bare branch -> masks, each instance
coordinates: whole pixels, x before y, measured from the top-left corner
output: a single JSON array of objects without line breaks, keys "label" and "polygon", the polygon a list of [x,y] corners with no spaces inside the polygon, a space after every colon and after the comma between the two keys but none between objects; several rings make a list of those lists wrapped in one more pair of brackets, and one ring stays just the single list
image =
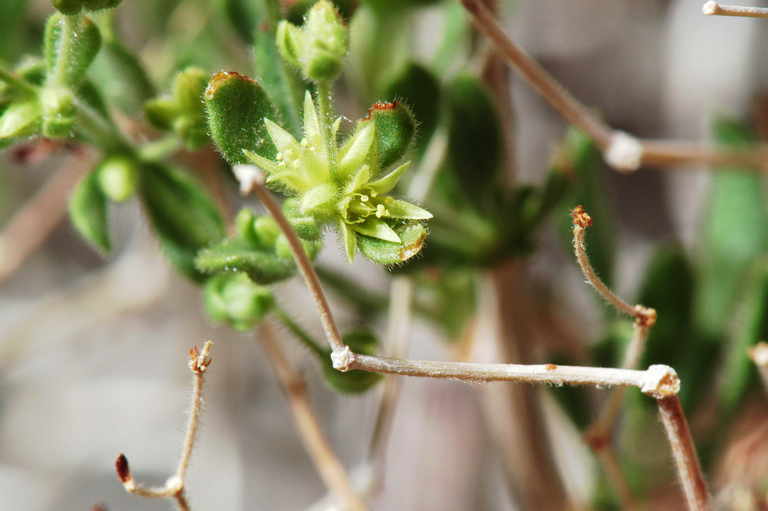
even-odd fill
[{"label": "bare branch", "polygon": [[90,156],[73,155],[67,161],[21,209],[14,214],[0,234],[0,283],[12,275],[37,248],[44,242],[66,213],[69,193],[75,186],[78,181],[91,167],[93,162]]},{"label": "bare branch", "polygon": [[136,483],[132,475],[128,461],[124,454],[120,454],[117,458],[115,464],[116,473],[126,491],[135,495],[151,498],[173,498],[176,502],[179,511],[190,511],[190,507],[185,495],[185,480],[190,460],[196,440],[202,408],[204,381],[204,375],[211,363],[210,352],[213,346],[213,341],[206,341],[201,352],[195,345],[189,351],[189,360],[188,365],[194,376],[194,382],[192,402],[183,445],[176,472],[168,479],[163,487],[149,487]]},{"label": "bare branch", "polygon": [[679,398],[675,395],[657,400],[660,416],[666,432],[688,507],[689,511],[705,511],[710,509],[710,497],[705,479],[703,475],[694,444]]},{"label": "bare branch", "polygon": [[643,164],[667,166],[698,164],[711,164],[748,165],[767,172],[766,157],[768,149],[764,144],[752,150],[732,151],[720,151],[703,145],[687,142],[643,140],[613,129],[588,110],[531,57],[507,36],[491,13],[481,0],[461,0],[465,8],[471,14],[476,28],[487,37],[506,60],[508,64],[518,70],[533,88],[542,95],[561,116],[590,136],[602,150],[607,163],[617,170],[627,172],[636,170]]},{"label": "bare branch", "polygon": [[702,7],[703,14],[708,15],[716,15],[742,17],[768,18],[768,9],[766,8],[748,6],[726,5],[722,5],[718,2],[714,1],[707,1]]},{"label": "bare branch", "polygon": [[260,333],[256,337],[263,347],[278,380],[290,404],[298,433],[318,472],[329,490],[335,494],[340,501],[345,503],[345,509],[356,511],[364,511],[366,507],[351,485],[348,474],[331,447],[316,418],[306,395],[306,385],[303,378],[292,366],[275,340],[269,325],[265,323],[261,327]]}]

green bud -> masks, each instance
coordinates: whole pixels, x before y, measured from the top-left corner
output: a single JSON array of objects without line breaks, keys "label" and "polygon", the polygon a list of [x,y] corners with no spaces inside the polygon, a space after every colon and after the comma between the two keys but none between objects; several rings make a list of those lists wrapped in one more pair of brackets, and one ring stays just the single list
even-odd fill
[{"label": "green bud", "polygon": [[276,33],[277,45],[283,58],[289,63],[301,69],[307,79],[318,82],[325,82],[334,80],[339,74],[349,46],[349,40],[348,30],[333,3],[327,0],[319,0],[308,12],[305,24],[300,28],[287,21],[280,22]]},{"label": "green bud", "polygon": [[213,277],[206,282],[204,290],[204,301],[207,312],[214,320],[225,323],[238,330],[248,330],[261,321],[274,305],[274,297],[268,288],[256,284],[244,273],[223,273]]},{"label": "green bud", "polygon": [[105,195],[115,202],[122,202],[128,199],[134,195],[137,189],[140,175],[139,170],[135,162],[131,159],[124,156],[113,156],[104,160],[101,164],[98,172],[99,184]]},{"label": "green bud", "polygon": [[13,103],[4,111],[0,117],[0,140],[30,136],[37,133],[40,129],[41,109],[40,105],[36,99],[29,99],[29,100]]},{"label": "green bud", "polygon": [[59,11],[63,14],[68,15],[73,15],[78,14],[81,10],[83,6],[82,0],[52,0],[53,7]]},{"label": "green bud", "polygon": [[190,67],[177,74],[175,78],[172,94],[154,99],[145,103],[145,111],[149,120],[159,128],[171,130],[184,140],[188,148],[195,149],[205,144],[208,139],[208,126],[202,99],[207,83],[207,75],[202,69]]},{"label": "green bud", "polygon": [[[293,260],[293,252],[287,239],[283,234],[280,234],[275,241],[275,254],[279,257],[284,259]],[[322,245],[319,242],[315,241],[300,240],[305,251],[310,260],[314,260],[318,253]]]},{"label": "green bud", "polygon": [[375,126],[375,145],[371,153],[376,160],[370,167],[384,169],[402,159],[410,147],[413,140],[416,128],[416,120],[408,107],[399,102],[380,102],[375,104],[369,109],[368,114],[358,125],[360,130],[372,122]]},{"label": "green bud", "polygon": [[234,72],[219,72],[212,77],[204,93],[204,98],[208,116],[208,125],[212,138],[225,159],[231,164],[242,163],[246,161],[243,151],[248,150],[267,158],[275,158],[276,151],[265,125],[263,118],[274,118],[275,114],[269,98],[259,83],[252,79]]},{"label": "green bud", "polygon": [[72,93],[68,88],[56,87],[45,87],[41,93],[42,119],[42,135],[51,138],[65,138],[70,137],[75,120],[76,114],[76,108],[74,104],[74,97]]},{"label": "green bud", "polygon": [[243,208],[238,213],[235,219],[235,231],[238,237],[239,238],[253,245],[257,245],[259,241],[254,229],[255,214],[248,208]]},{"label": "green bud", "polygon": [[107,201],[98,181],[98,171],[92,171],[79,182],[72,194],[69,201],[69,216],[74,227],[86,240],[100,252],[109,253],[111,246],[108,229],[107,208]]},{"label": "green bud", "polygon": [[260,243],[266,247],[273,247],[277,239],[280,234],[280,230],[275,220],[270,216],[257,216],[254,222],[254,228]]},{"label": "green bud", "polygon": [[84,6],[87,10],[95,11],[105,9],[115,8],[120,4],[122,0],[83,0]]},{"label": "green bud", "polygon": [[395,243],[368,236],[357,235],[357,245],[362,253],[371,260],[377,263],[387,265],[393,265],[400,264],[408,260],[420,252],[427,236],[427,230],[421,223],[409,223],[393,229],[401,239],[401,243]]},{"label": "green bud", "polygon": [[[382,375],[377,373],[358,370],[354,370],[346,372],[341,372],[333,368],[330,358],[330,352],[324,359],[323,370],[326,381],[332,388],[342,393],[357,394],[365,392],[371,388],[382,379]],[[378,344],[378,340],[373,334],[368,331],[356,331],[343,335],[343,341],[356,353],[370,355],[374,355]]]},{"label": "green bud", "polygon": [[101,44],[101,36],[98,29],[91,19],[85,16],[70,17],[57,13],[50,17],[46,25],[44,41],[44,53],[46,64],[48,83],[63,86],[77,86],[85,80],[87,71],[97,54]]}]

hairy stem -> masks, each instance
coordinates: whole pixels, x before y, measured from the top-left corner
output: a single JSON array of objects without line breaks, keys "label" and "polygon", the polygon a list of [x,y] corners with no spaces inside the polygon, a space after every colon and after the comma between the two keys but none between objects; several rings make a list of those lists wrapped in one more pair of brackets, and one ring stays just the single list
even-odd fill
[{"label": "hairy stem", "polygon": [[710,509],[710,497],[707,486],[698,458],[693,440],[678,396],[670,396],[657,400],[661,420],[665,429],[676,466],[679,478],[684,490],[687,506],[690,511],[705,511]]},{"label": "hairy stem", "polygon": [[180,511],[190,511],[190,506],[185,495],[185,480],[191,457],[196,441],[203,402],[204,375],[211,363],[210,352],[214,342],[206,341],[201,352],[195,345],[189,351],[189,360],[188,365],[194,376],[193,396],[184,440],[176,472],[170,477],[162,487],[149,487],[136,483],[132,475],[126,456],[122,453],[116,458],[115,466],[117,475],[127,492],[139,496],[151,498],[173,498]]}]

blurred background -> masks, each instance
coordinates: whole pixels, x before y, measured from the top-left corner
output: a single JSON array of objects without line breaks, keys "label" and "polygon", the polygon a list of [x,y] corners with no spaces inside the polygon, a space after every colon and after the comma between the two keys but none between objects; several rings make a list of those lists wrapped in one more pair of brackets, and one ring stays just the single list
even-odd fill
[{"label": "blurred background", "polygon": [[[289,407],[252,333],[240,333],[212,323],[205,314],[199,290],[168,266],[135,202],[113,208],[111,223],[115,247],[110,258],[102,258],[85,245],[63,215],[42,245],[0,281],[0,509],[87,510],[100,503],[112,510],[167,509],[170,503],[126,495],[112,471],[116,454],[125,452],[138,480],[161,484],[174,468],[184,431],[192,380],[187,367],[186,349],[209,339],[215,340],[200,438],[189,474],[188,495],[194,509],[307,509],[326,492],[295,431]],[[768,21],[702,16],[700,0],[580,0],[522,0],[501,2],[498,15],[508,33],[585,104],[595,109],[611,126],[642,137],[711,141],[714,116],[729,116],[751,122],[758,134],[766,133],[768,62],[760,53],[768,41]],[[517,510],[507,461],[521,447],[508,438],[500,449],[498,425],[488,418],[510,387],[404,378],[388,448],[383,487],[372,508],[384,510]],[[595,175],[609,219],[593,216],[614,226],[612,286],[632,302],[641,290],[647,265],[660,246],[674,245],[696,260],[712,195],[713,173],[708,168],[646,168],[627,176],[600,166]],[[209,72],[231,70],[254,74],[247,44],[238,38],[222,3],[203,0],[125,0],[116,13],[123,42],[141,56],[153,82],[166,91],[175,70],[193,63]],[[626,326],[594,299],[572,259],[560,227],[571,204],[564,205],[537,236],[537,249],[526,261],[525,283],[519,296],[538,295],[557,334],[544,328],[531,338],[532,360],[560,353],[558,342],[568,343],[567,353],[587,352]],[[278,325],[273,325],[284,347],[308,380],[310,395],[321,423],[345,465],[355,472],[365,458],[376,414],[377,390],[358,397],[335,394],[326,387],[315,363]],[[411,358],[493,360],[498,355],[491,343],[465,344],[467,331],[480,340],[494,337],[493,321],[514,320],[520,309],[494,309],[492,275],[502,266],[478,272],[473,300],[457,295],[455,301],[469,319],[448,344],[444,327],[417,315],[411,333]],[[515,181],[542,184],[568,126],[538,95],[512,73],[508,93],[514,118],[501,117],[511,127]],[[649,509],[681,509],[668,450],[652,409],[642,408],[643,419],[626,419],[620,448],[640,480],[631,483],[649,499]],[[615,500],[595,498],[605,484],[577,427],[556,403],[559,389],[529,388],[543,404],[567,489],[582,508],[616,508]],[[732,440],[755,432],[766,419],[765,400],[756,379],[743,391],[727,431],[708,444],[707,470],[716,490],[739,480],[765,488],[765,456],[745,461]],[[0,214],[6,222],[62,167],[77,165],[77,157],[61,147],[50,153],[32,143],[8,148],[0,156]],[[45,18],[53,11],[46,0],[3,0],[0,10],[1,58],[14,63],[24,54],[37,54]],[[408,17],[412,57],[429,62],[444,30],[450,1],[417,9]],[[319,264],[348,276],[373,293],[387,294],[391,273],[361,258],[349,266],[334,236],[329,234]],[[318,317],[299,278],[275,288],[282,304],[310,331],[322,338]],[[694,434],[713,430],[718,373],[709,373],[693,398],[699,410],[691,417]],[[352,74],[339,86],[338,110],[353,120],[366,111]],[[331,291],[332,304],[345,328],[360,321],[352,306]],[[476,60],[456,58],[444,73],[478,70]],[[0,264],[11,258],[16,246],[0,235]],[[372,314],[366,323],[383,336],[386,314]],[[768,451],[768,438],[757,435],[751,454]],[[587,402],[598,403],[604,394],[589,393]],[[388,40],[379,40],[380,51],[388,52]],[[673,356],[685,360],[686,347]],[[233,185],[226,196],[237,201]]]}]

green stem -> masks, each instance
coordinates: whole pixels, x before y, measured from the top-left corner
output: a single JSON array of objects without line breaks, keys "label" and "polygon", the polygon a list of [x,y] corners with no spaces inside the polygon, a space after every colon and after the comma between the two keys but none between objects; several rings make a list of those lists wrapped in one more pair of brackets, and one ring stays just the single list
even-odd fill
[{"label": "green stem", "polygon": [[318,341],[317,341],[290,317],[288,313],[278,306],[274,306],[274,313],[282,324],[305,346],[322,361],[326,363],[328,356],[328,351],[322,347]]},{"label": "green stem", "polygon": [[151,141],[141,146],[138,150],[138,155],[142,160],[159,161],[167,158],[181,148],[182,142],[180,138],[175,134],[171,134],[159,139]]},{"label": "green stem", "polygon": [[47,78],[46,83],[64,86],[69,86],[66,82],[67,64],[71,60],[65,57],[72,51],[73,46],[78,38],[77,29],[77,25],[80,20],[80,14],[76,14],[71,16],[63,16],[63,22],[60,36],[59,57],[56,61],[56,65],[51,76]]},{"label": "green stem", "polygon": [[90,141],[94,145],[106,152],[123,151],[132,151],[128,143],[116,129],[114,125],[81,99],[75,97],[74,103],[77,109],[77,114],[76,129],[82,136]]},{"label": "green stem", "polygon": [[328,151],[331,168],[334,168],[336,163],[336,140],[331,140],[331,126],[333,122],[333,113],[331,97],[331,81],[323,81],[317,83],[317,98],[321,129],[323,130],[323,135],[328,145]]}]

